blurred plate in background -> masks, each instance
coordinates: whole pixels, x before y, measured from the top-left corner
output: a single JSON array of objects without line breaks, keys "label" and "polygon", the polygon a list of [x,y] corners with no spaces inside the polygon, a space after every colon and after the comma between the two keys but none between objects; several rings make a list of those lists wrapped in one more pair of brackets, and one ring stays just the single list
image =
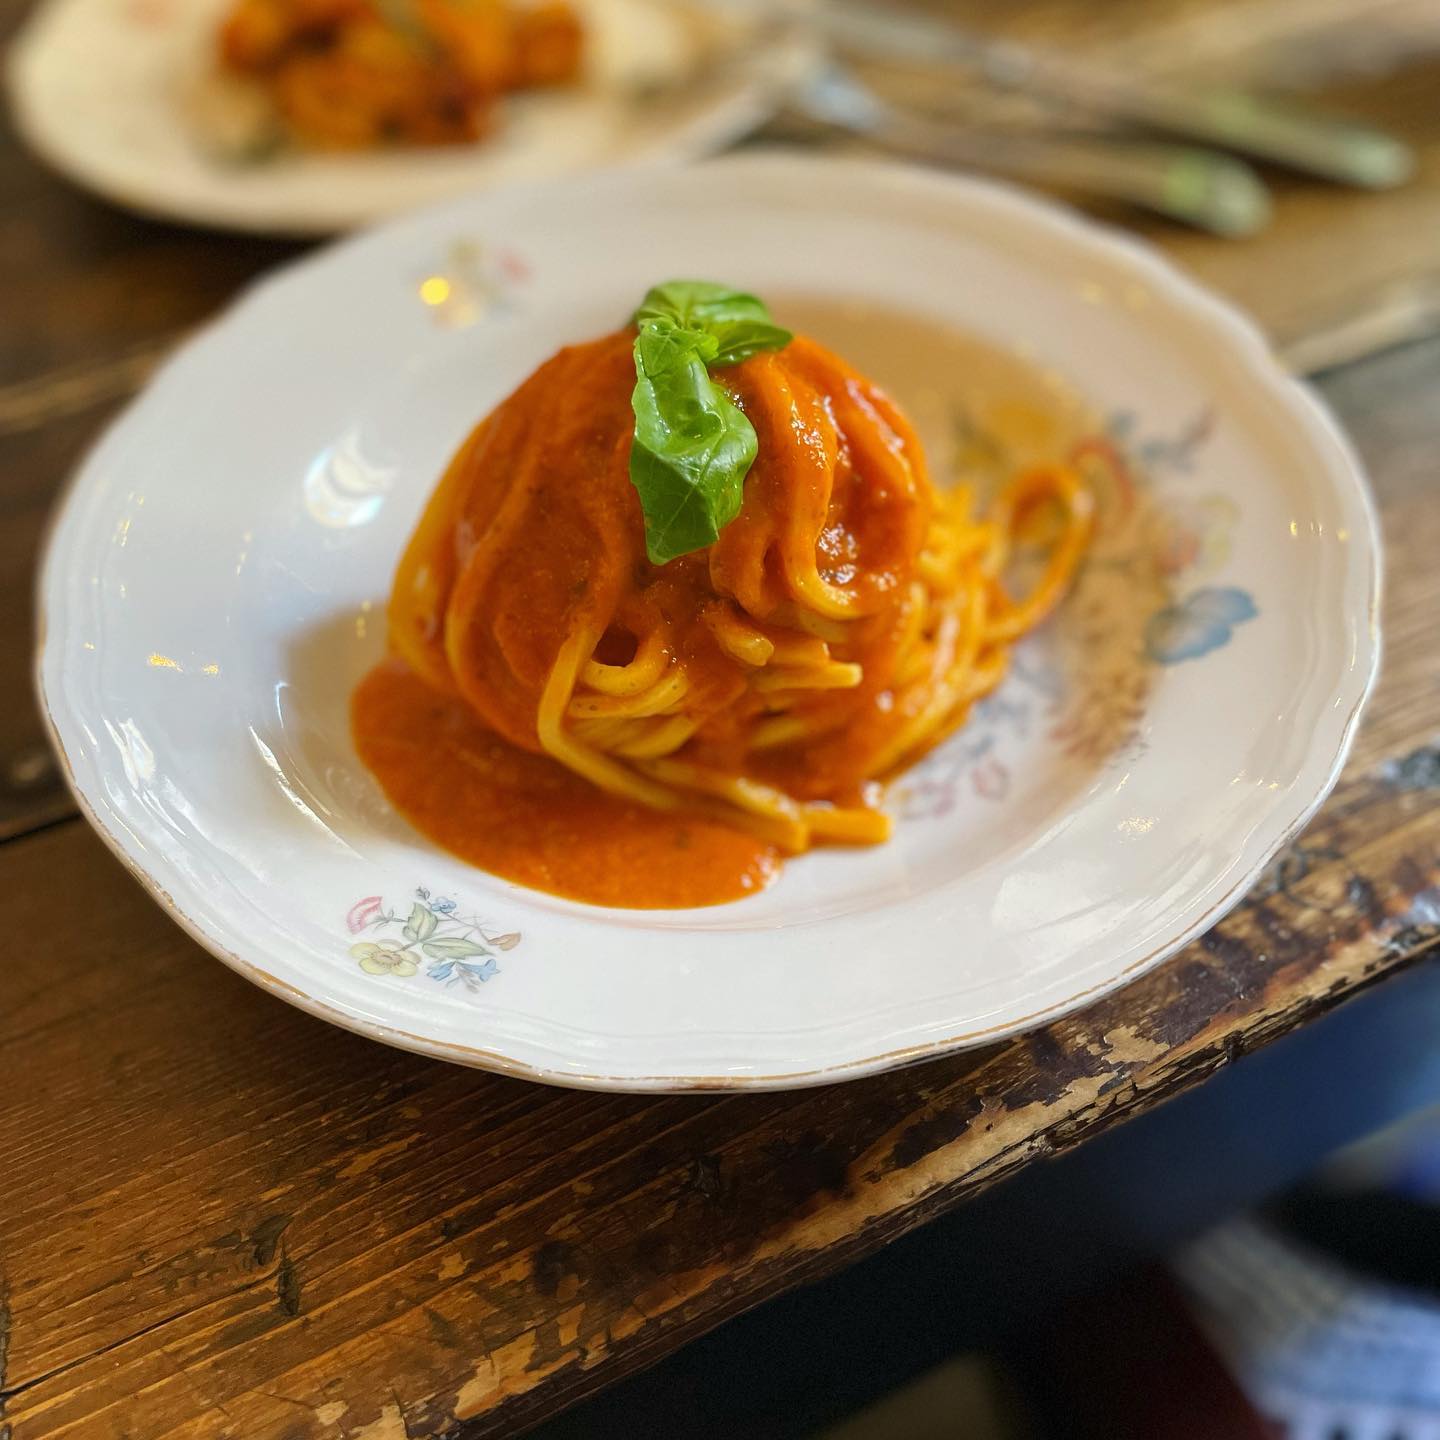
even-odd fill
[{"label": "blurred plate in background", "polygon": [[690,159],[722,148],[766,119],[807,64],[808,46],[797,34],[653,0],[575,0],[587,32],[587,71],[579,86],[505,98],[496,131],[472,145],[341,153],[288,151],[263,158],[237,159],[221,141],[239,103],[215,69],[216,32],[229,0],[50,0],[39,8],[12,48],[7,78],[15,123],[29,144],[57,170],[118,204],[147,214],[225,228],[287,234],[322,234],[343,230],[443,198],[507,182],[541,179],[622,163]]}]

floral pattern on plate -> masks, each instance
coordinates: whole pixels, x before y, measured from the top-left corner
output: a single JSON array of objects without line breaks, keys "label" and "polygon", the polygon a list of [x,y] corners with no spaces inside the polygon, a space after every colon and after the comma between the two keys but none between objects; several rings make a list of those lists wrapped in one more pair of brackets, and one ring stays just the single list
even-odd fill
[{"label": "floral pattern on plate", "polygon": [[[499,973],[497,953],[512,950],[522,939],[518,932],[494,934],[478,917],[459,914],[456,900],[432,895],[428,888],[418,887],[407,913],[398,913],[378,895],[364,897],[352,906],[344,919],[349,933],[385,937],[360,940],[349,946],[349,954],[363,971],[373,976],[409,979],[423,971],[426,979],[449,986],[461,984],[472,992]],[[398,935],[385,933],[398,929]]]},{"label": "floral pattern on plate", "polygon": [[[1005,802],[1014,787],[1008,750],[1041,731],[1071,760],[1095,765],[1143,746],[1141,726],[1156,668],[1202,657],[1229,642],[1238,626],[1258,616],[1252,594],[1236,586],[1207,584],[1178,596],[1179,586],[1214,576],[1228,565],[1239,507],[1219,493],[1189,493],[1183,487],[1216,427],[1214,412],[1206,406],[1172,433],[1144,433],[1133,411],[1115,412],[1101,428],[1074,441],[1066,459],[1087,477],[1097,498],[1096,530],[1091,550],[1064,605],[1043,632],[1016,649],[1006,684],[977,704],[969,723],[911,772],[896,790],[898,813],[907,821],[948,815],[966,795],[991,803]],[[982,494],[1015,468],[1003,444],[963,412],[955,416],[955,451],[965,476]]]}]

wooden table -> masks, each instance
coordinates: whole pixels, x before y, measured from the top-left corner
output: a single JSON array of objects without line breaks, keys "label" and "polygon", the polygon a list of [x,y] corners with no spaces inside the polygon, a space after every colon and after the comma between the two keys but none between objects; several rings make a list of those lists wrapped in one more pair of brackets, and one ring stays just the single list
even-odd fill
[{"label": "wooden table", "polygon": [[126,218],[52,180],[6,139],[0,140],[0,616],[0,665],[13,698],[0,712],[0,867],[8,938],[0,971],[0,1047],[8,1083],[0,1117],[0,1440],[83,1437],[391,1440],[511,1434],[785,1288],[836,1269],[1007,1175],[1152,1105],[1430,952],[1440,940],[1440,651],[1440,503],[1434,457],[1440,450],[1440,338],[1392,349],[1326,374],[1321,386],[1372,467],[1389,545],[1385,675],[1342,783],[1324,811],[1236,913],[1168,964],[1115,997],[1029,1037],[888,1076],[785,1096],[638,1098],[563,1093],[421,1060],[332,1029],[256,991],[202,953],[142,895],[79,820],[55,779],[26,692],[31,572],[50,496],[103,421],[178,335],[292,246],[187,233]]}]

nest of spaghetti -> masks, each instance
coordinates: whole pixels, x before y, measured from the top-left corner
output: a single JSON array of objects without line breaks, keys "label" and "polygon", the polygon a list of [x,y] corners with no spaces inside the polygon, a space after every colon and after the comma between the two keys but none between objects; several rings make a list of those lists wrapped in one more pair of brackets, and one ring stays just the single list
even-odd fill
[{"label": "nest of spaghetti", "polygon": [[[738,513],[709,546],[658,565],[646,559],[645,520],[627,469],[632,436],[633,329],[560,351],[482,422],[453,459],[404,554],[389,607],[390,643],[432,687],[461,697],[486,724],[516,746],[544,753],[605,791],[659,811],[687,811],[721,819],[794,854],[821,843],[875,844],[890,834],[881,785],[962,724],[973,706],[1002,681],[1013,644],[1043,620],[1066,591],[1086,546],[1093,505],[1081,479],[1055,465],[1017,472],[980,510],[968,487],[936,488],[914,428],[884,392],[821,345],[802,337],[717,373],[717,381],[754,427],[759,445]],[[1029,555],[1026,584],[1014,584],[1016,549]]]}]

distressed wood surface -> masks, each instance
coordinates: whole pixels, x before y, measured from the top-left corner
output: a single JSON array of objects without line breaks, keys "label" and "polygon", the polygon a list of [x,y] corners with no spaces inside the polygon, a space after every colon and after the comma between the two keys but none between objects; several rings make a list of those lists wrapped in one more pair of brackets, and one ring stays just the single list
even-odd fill
[{"label": "distressed wood surface", "polygon": [[0,1122],[6,1198],[0,1210],[5,1440],[235,1437],[240,1440],[508,1435],[779,1290],[835,1269],[1019,1168],[1151,1105],[1425,954],[1440,941],[1440,669],[1432,634],[1440,596],[1440,514],[1432,458],[1440,444],[1440,339],[1340,370],[1325,387],[1374,469],[1389,543],[1386,674],[1341,788],[1240,910],[1157,972],[1083,1013],[1027,1038],[891,1075],[801,1094],[652,1098],[585,1095],[544,1089],[400,1054],[325,1026],[254,990],[203,954],[145,898],[79,822],[66,822],[0,848],[9,935],[0,1041],[11,1082]]},{"label": "distressed wood surface", "polygon": [[[72,190],[26,157],[6,130],[0,151],[0,667],[13,697],[0,711],[0,837],[8,944],[0,978],[0,1044],[9,1082],[0,1115],[0,1440],[367,1439],[508,1435],[782,1289],[833,1270],[1020,1167],[1153,1104],[1428,952],[1440,939],[1440,669],[1433,624],[1440,607],[1440,497],[1435,492],[1440,340],[1388,352],[1329,374],[1323,386],[1375,472],[1389,544],[1385,677],[1340,790],[1241,910],[1154,975],[1076,1017],[1024,1039],[886,1077],[794,1095],[640,1099],[548,1091],[395,1053],[320,1024],[255,991],[198,950],[135,888],[79,822],[55,781],[35,715],[15,698],[28,665],[32,564],[52,493],[99,427],[178,338],[294,245],[203,234],[134,220]],[[1386,114],[1427,146],[1424,184],[1379,202],[1296,185],[1282,195],[1274,253],[1156,232],[1185,262],[1255,304],[1277,338],[1325,358],[1421,327],[1406,297],[1431,293],[1435,199],[1433,83],[1415,66],[1392,85],[1351,78],[1360,113]],[[990,4],[1032,36],[1100,26],[1099,42],[1121,44],[1162,7],[1120,0],[1112,7]],[[1230,0],[1239,32],[1282,8],[1262,0]],[[1396,298],[1406,323],[1348,329]],[[1285,0],[1286,15],[1340,11],[1332,0]],[[1162,8],[1216,33],[1190,0]],[[0,0],[0,46],[22,7]]]}]

